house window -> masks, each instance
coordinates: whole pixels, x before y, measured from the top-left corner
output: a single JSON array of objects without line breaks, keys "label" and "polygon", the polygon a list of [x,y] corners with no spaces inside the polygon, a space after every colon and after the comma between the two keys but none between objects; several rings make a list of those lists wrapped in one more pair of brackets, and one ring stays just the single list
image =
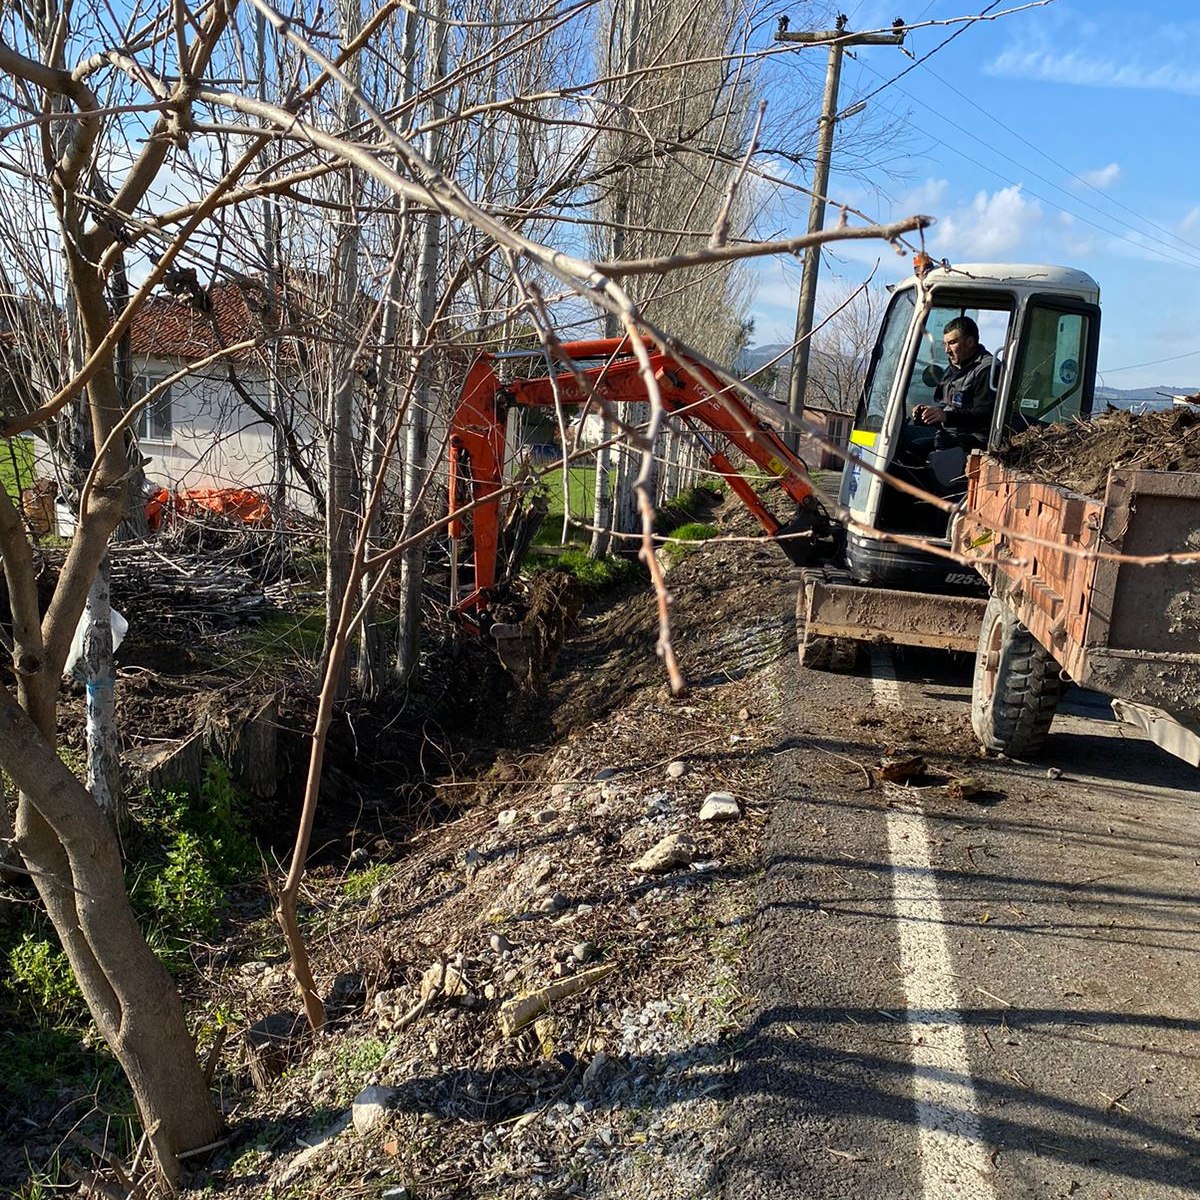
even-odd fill
[{"label": "house window", "polygon": [[[172,440],[172,406],[171,387],[167,386],[158,392],[150,402],[142,407],[139,412],[136,425],[137,436],[140,441],[168,442]],[[151,377],[139,376],[135,382],[134,391],[134,399],[139,400],[161,381]]]}]

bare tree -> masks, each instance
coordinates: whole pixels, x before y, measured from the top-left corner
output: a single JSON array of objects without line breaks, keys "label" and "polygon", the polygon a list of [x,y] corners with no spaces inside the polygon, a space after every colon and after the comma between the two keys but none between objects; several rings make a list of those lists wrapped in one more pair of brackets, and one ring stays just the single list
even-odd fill
[{"label": "bare tree", "polygon": [[[743,232],[746,204],[737,187],[736,166],[751,130],[749,98],[750,70],[734,52],[745,13],[735,0],[676,0],[650,5],[640,0],[612,0],[606,31],[615,117],[602,142],[604,177],[598,187],[598,208],[608,223],[596,240],[616,258],[673,254],[705,243],[723,243]],[[728,363],[742,318],[738,302],[744,294],[735,263],[723,263],[638,282],[633,288],[644,314],[688,340],[707,347],[712,358]],[[600,480],[609,468],[599,459],[592,553],[604,550],[608,520],[622,534],[638,529],[634,482],[642,468],[641,457],[625,445],[616,453],[611,516]],[[673,460],[684,456],[685,430],[677,422],[655,450]],[[633,424],[643,424],[650,414],[646,408],[629,414]],[[658,491],[652,469],[649,487]]]},{"label": "bare tree", "polygon": [[810,374],[813,402],[817,406],[839,412],[853,412],[863,385],[876,332],[886,298],[880,289],[861,286],[833,295],[829,306],[831,315],[815,332]]},{"label": "bare tree", "polygon": [[46,179],[39,201],[54,218],[70,313],[79,330],[81,368],[29,417],[9,422],[8,434],[53,418],[79,394],[95,457],[80,495],[78,525],[46,618],[39,613],[31,552],[12,501],[0,490],[0,544],[12,607],[18,699],[0,693],[0,759],[20,790],[16,829],[19,852],[34,878],[96,1023],[126,1072],[161,1172],[168,1181],[179,1179],[179,1152],[212,1140],[220,1126],[187,1030],[178,993],[138,930],[127,901],[114,832],[100,809],[55,755],[57,684],[110,535],[127,511],[127,460],[121,424],[125,411],[116,371],[117,346],[145,286],[115,322],[106,296],[106,277],[120,246],[123,222],[140,204],[192,113],[189,80],[204,73],[230,15],[222,5],[177,30],[177,83],[171,86],[147,66],[135,66],[154,94],[150,135],[108,201],[100,201],[88,189],[89,168],[113,128],[94,83],[103,72],[121,73],[157,36],[126,29],[124,52],[84,53],[71,36],[70,14],[51,5],[5,20],[0,63],[13,82],[4,102],[10,114],[47,112],[36,179]]}]

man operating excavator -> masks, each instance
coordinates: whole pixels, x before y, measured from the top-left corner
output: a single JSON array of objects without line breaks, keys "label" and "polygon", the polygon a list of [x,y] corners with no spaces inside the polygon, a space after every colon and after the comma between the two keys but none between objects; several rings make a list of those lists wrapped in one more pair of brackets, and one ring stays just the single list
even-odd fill
[{"label": "man operating excavator", "polygon": [[960,448],[967,451],[986,448],[996,396],[991,384],[992,354],[980,344],[978,327],[972,317],[960,316],[946,323],[943,333],[943,342],[949,366],[935,389],[935,405],[918,405],[912,414],[919,423],[938,427],[935,449]]}]

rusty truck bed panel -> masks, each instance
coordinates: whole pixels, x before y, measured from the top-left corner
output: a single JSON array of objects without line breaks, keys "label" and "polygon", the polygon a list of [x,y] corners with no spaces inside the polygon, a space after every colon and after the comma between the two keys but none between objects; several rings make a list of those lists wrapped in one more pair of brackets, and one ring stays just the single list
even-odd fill
[{"label": "rusty truck bed panel", "polygon": [[[1195,653],[1200,646],[1200,606],[1195,605],[1198,568],[1194,565],[1171,562],[1143,564],[1102,562],[1097,567],[1095,588],[1108,598],[1109,626],[1106,645],[1113,650]],[[1111,473],[1106,498],[1108,517],[1103,539],[1129,556],[1157,556],[1188,551],[1200,552],[1200,475],[1193,473],[1134,471]]]},{"label": "rusty truck bed panel", "polygon": [[1155,556],[1200,548],[1200,474],[1112,470],[1103,501],[1030,478],[987,456],[973,455],[969,463],[966,507],[954,525],[954,548],[974,562],[995,595],[1003,599],[1075,681],[1114,696],[1157,706],[1194,725],[1200,718],[1200,606],[1195,605],[1200,569],[1191,564],[1118,562],[1097,555]]}]

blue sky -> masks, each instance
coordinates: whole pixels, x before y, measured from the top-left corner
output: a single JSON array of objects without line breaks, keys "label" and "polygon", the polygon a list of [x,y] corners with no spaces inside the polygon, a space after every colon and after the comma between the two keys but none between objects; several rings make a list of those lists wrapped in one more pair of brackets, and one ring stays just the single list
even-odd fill
[{"label": "blue sky", "polygon": [[[842,110],[880,87],[862,115],[839,123],[830,196],[883,221],[922,211],[938,218],[926,241],[933,255],[956,261],[1048,262],[1080,267],[1100,283],[1102,308],[1101,383],[1121,389],[1156,385],[1200,387],[1200,86],[1200,6],[1178,0],[1058,0],[1033,8],[1000,0],[995,21],[978,21],[936,50],[960,25],[938,24],[911,32],[906,46],[922,63],[899,80],[894,78],[914,61],[891,47],[862,48],[844,62],[839,100]],[[910,265],[886,248],[861,243],[832,249],[823,262],[818,317],[831,297],[860,282],[878,259],[878,282],[902,278]],[[756,308],[756,342],[791,341],[800,263],[795,260],[761,267]],[[854,32],[886,28],[898,14],[912,24],[979,14],[989,0],[960,4],[945,0],[844,0],[842,7]],[[802,51],[807,62],[772,68],[824,78],[824,47]],[[780,228],[801,233],[808,218],[803,201],[779,216]],[[864,157],[855,143],[874,161],[849,175],[837,164]],[[833,11],[804,3],[804,14]],[[801,4],[794,3],[793,28],[799,26]]]}]

